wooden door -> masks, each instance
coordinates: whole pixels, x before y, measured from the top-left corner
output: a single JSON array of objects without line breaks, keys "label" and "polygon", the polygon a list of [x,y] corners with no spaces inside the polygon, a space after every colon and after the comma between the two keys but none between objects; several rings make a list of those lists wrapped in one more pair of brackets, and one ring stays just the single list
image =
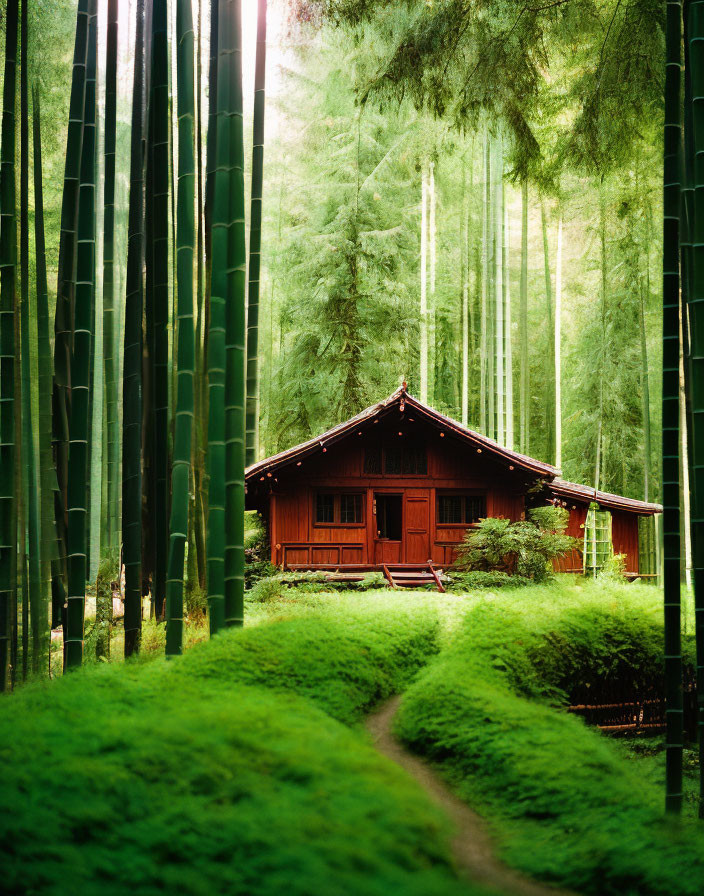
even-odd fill
[{"label": "wooden door", "polygon": [[405,557],[405,563],[426,563],[431,556],[430,549],[430,494],[428,490],[407,490],[405,496],[405,511],[404,515],[405,527],[404,535]]},{"label": "wooden door", "polygon": [[374,543],[373,556],[373,561],[376,565],[387,563],[399,563],[402,559],[403,528],[402,524],[403,514],[403,497],[401,493],[375,492],[373,504]]}]

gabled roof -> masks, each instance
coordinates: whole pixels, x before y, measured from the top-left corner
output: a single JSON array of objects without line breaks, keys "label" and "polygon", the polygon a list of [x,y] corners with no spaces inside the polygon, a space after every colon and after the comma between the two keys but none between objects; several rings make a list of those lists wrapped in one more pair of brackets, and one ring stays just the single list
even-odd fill
[{"label": "gabled roof", "polygon": [[549,490],[557,496],[576,500],[582,503],[588,503],[595,502],[607,509],[624,510],[644,514],[650,514],[662,512],[662,505],[656,504],[603,492],[593,488],[556,478],[549,485]]},{"label": "gabled roof", "polygon": [[457,437],[476,450],[485,451],[531,473],[551,481],[559,472],[555,467],[506,448],[491,439],[468,428],[424,404],[409,394],[404,384],[387,398],[367,408],[349,420],[336,426],[319,436],[251,465],[245,472],[246,480],[252,481],[256,478],[271,473],[318,452],[342,439],[350,432],[364,427],[383,416],[395,407],[412,409],[417,416],[440,429]]},{"label": "gabled roof", "polygon": [[245,469],[245,479],[250,482],[271,477],[280,469],[299,463],[305,458],[322,452],[354,431],[363,432],[368,425],[383,417],[395,407],[402,411],[408,408],[420,419],[458,438],[475,451],[486,452],[544,480],[550,493],[556,496],[586,503],[595,501],[605,508],[648,514],[662,512],[661,505],[646,502],[599,491],[589,487],[565,481],[559,477],[560,470],[548,464],[506,448],[489,438],[468,428],[428,406],[409,394],[405,384],[385,399],[365,409],[355,416],[318,436],[256,463]]}]

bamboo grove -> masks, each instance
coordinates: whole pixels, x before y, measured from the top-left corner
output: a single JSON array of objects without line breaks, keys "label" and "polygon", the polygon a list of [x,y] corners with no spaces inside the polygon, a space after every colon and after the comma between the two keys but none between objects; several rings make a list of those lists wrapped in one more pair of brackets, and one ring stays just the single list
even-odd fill
[{"label": "bamboo grove", "polygon": [[[200,3],[194,24],[191,0],[140,0],[131,6],[132,22],[121,21],[119,0],[77,0],[58,247],[58,274],[53,339],[51,330],[42,166],[42,116],[38,83],[30,61],[33,45],[28,0],[8,0],[5,24],[0,202],[0,688],[4,691],[31,674],[50,671],[50,631],[62,630],[64,668],[81,665],[86,642],[86,592],[99,551],[110,558],[108,580],[96,589],[96,620],[89,648],[104,657],[110,650],[111,589],[124,569],[124,655],[139,651],[144,597],[149,594],[153,616],[166,622],[166,655],[182,652],[185,588],[206,595],[211,634],[243,621],[244,465],[245,461],[247,385],[251,420],[257,409],[257,300],[261,230],[266,2],[259,3],[252,198],[249,275],[250,317],[247,313],[241,6],[239,0]],[[132,33],[131,100],[127,188],[120,187],[119,40]],[[203,26],[206,15],[210,20],[208,128],[201,129]],[[117,238],[122,193],[128,195],[124,239]],[[34,220],[34,279],[30,290],[30,213]],[[106,482],[93,475],[98,437]],[[30,131],[32,135],[33,204],[30,208]]]},{"label": "bamboo grove", "polygon": [[[669,0],[667,7],[667,31],[665,93],[663,279],[663,488],[664,526],[665,664],[667,695],[666,807],[677,814],[682,811],[683,696],[682,681],[680,542],[680,475],[689,475],[692,497],[691,530],[692,542],[696,648],[696,674],[700,771],[699,817],[704,817],[704,600],[704,481],[702,474],[704,387],[701,368],[704,348],[704,318],[701,311],[704,298],[704,168],[701,163],[704,140],[704,4],[695,0]],[[690,447],[688,464],[680,464],[680,428],[686,432]],[[679,398],[682,358],[687,413],[682,417]]]}]

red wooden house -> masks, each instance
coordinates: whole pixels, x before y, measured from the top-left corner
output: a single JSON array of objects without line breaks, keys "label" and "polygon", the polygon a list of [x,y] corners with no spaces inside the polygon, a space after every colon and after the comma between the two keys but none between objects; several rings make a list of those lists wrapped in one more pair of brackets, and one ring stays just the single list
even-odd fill
[{"label": "red wooden house", "polygon": [[[604,493],[560,480],[557,468],[505,448],[424,405],[408,393],[405,384],[391,396],[318,437],[256,463],[246,470],[246,508],[260,511],[268,526],[272,563],[284,567],[352,566],[378,568],[431,563],[441,568],[450,564],[467,528],[484,516],[523,519],[528,508],[557,500],[570,510],[569,533],[581,538],[588,505],[595,500],[612,514],[614,551],[625,554],[628,573],[639,573],[638,518],[660,512],[660,506]],[[577,555],[566,563],[566,571],[581,571],[581,561]]]}]

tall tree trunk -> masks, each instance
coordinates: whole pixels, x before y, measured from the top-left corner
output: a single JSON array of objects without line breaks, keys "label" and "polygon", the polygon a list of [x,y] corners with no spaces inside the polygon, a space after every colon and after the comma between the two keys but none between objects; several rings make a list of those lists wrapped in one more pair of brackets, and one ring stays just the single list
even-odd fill
[{"label": "tall tree trunk", "polygon": [[49,632],[44,629],[49,625],[47,598],[53,575],[60,581],[61,575],[54,517],[55,494],[57,486],[51,450],[52,424],[51,416],[52,370],[45,243],[40,120],[40,103],[38,86],[33,84],[33,152],[36,268],[38,378],[38,413],[41,521],[41,559],[42,567],[39,611],[43,641],[41,649],[41,658],[49,662]]},{"label": "tall tree trunk", "polygon": [[468,426],[469,408],[469,359],[470,333],[469,316],[470,312],[469,293],[469,216],[466,187],[466,171],[463,159],[462,186],[462,202],[460,232],[461,250],[461,321],[462,325],[461,344],[461,421],[464,426]]},{"label": "tall tree trunk", "polygon": [[689,457],[689,445],[687,415],[687,386],[685,372],[685,367],[683,305],[680,309],[680,353],[679,376],[679,402],[680,414],[679,419],[680,441],[680,542],[680,580],[685,582],[688,589],[692,586],[692,569],[691,512],[690,472]]},{"label": "tall tree trunk", "polygon": [[525,177],[522,182],[522,207],[521,252],[520,303],[519,318],[520,364],[520,406],[519,410],[520,418],[520,435],[519,448],[522,453],[528,454],[530,439],[530,373],[528,331],[528,182]]},{"label": "tall tree trunk", "polygon": [[16,618],[16,514],[15,491],[16,440],[15,423],[15,378],[16,330],[15,307],[16,257],[15,163],[15,134],[16,66],[18,17],[18,0],[8,0],[6,12],[5,59],[3,90],[2,134],[0,142],[0,177],[3,189],[0,193],[0,547],[0,691],[6,690],[9,685],[9,667],[12,650],[12,636]]},{"label": "tall tree trunk", "polygon": [[492,217],[494,224],[495,250],[494,260],[495,286],[494,308],[495,314],[495,337],[494,346],[495,368],[495,396],[496,422],[495,439],[503,446],[506,439],[505,378],[504,295],[503,268],[503,173],[504,164],[502,135],[500,135],[494,140],[495,158],[495,173]]},{"label": "tall tree trunk", "polygon": [[510,238],[508,212],[507,204],[504,199],[504,229],[503,252],[503,281],[505,297],[504,319],[505,323],[505,373],[506,393],[505,397],[506,417],[506,435],[505,442],[507,447],[512,450],[514,446],[513,378],[512,324],[509,263],[510,251]]},{"label": "tall tree trunk", "polygon": [[484,435],[489,435],[488,403],[487,394],[490,387],[488,380],[488,361],[489,349],[487,325],[488,319],[489,217],[490,176],[489,145],[489,135],[485,133],[483,154],[482,209],[482,247],[481,272],[480,348],[480,377],[479,420],[480,430]]},{"label": "tall tree trunk", "polygon": [[91,443],[89,430],[91,389],[90,375],[91,367],[95,292],[95,236],[96,166],[95,162],[96,110],[95,82],[97,46],[97,30],[94,26],[97,5],[96,0],[90,0],[86,68],[84,114],[84,130],[81,157],[77,243],[74,344],[71,359],[71,413],[69,426],[68,509],[68,586],[65,640],[65,662],[67,668],[81,666],[83,651],[87,546],[87,484],[89,472],[88,461]]},{"label": "tall tree trunk", "polygon": [[554,448],[555,444],[554,370],[555,370],[553,317],[552,282],[550,269],[547,221],[544,200],[541,204],[541,217],[543,240],[545,281],[546,326],[548,350],[546,354],[545,371],[545,389],[544,398],[546,446],[546,461],[553,464],[555,460]]},{"label": "tall tree trunk", "polygon": [[436,286],[436,198],[434,164],[432,160],[429,164],[428,189],[428,242],[429,264],[429,295],[427,316],[428,320],[428,351],[427,378],[428,400],[433,407],[437,402],[437,327]]},{"label": "tall tree trunk", "polygon": [[[643,485],[644,501],[650,501],[650,489],[652,457],[650,411],[649,373],[648,368],[648,356],[646,332],[646,298],[650,296],[649,277],[647,277],[647,290],[641,282],[640,286],[640,304],[639,313],[641,356],[641,377],[642,411],[644,438],[644,458]],[[646,259],[649,252],[649,246],[646,246]]]},{"label": "tall tree trunk", "polygon": [[[39,505],[38,482],[32,413],[32,385],[30,353],[29,264],[29,106],[28,73],[28,0],[22,0],[21,27],[20,118],[20,271],[21,327],[22,431],[23,456],[22,461],[24,476],[23,488],[26,503],[28,584],[28,591],[23,592],[23,610],[27,609],[28,599],[32,641],[32,672],[38,672],[41,658],[40,653],[46,641],[41,637],[49,622],[46,618],[40,622],[40,604],[41,596]],[[20,553],[25,553],[25,535],[23,527],[21,533],[22,541]]]},{"label": "tall tree trunk", "polygon": [[134,57],[134,69],[131,122],[130,181],[129,197],[123,383],[123,460],[122,483],[122,531],[125,584],[124,602],[125,656],[129,657],[139,649],[142,618],[142,481],[141,460],[142,438],[142,384],[143,338],[142,323],[144,304],[142,269],[144,257],[143,232],[144,197],[143,192],[142,140],[144,125],[144,0],[137,0]]},{"label": "tall tree trunk", "polygon": [[182,652],[183,632],[183,583],[185,547],[187,535],[194,386],[193,271],[195,240],[194,204],[195,194],[194,119],[195,110],[194,91],[194,39],[191,6],[191,0],[177,0],[178,140],[177,283],[178,297],[177,320],[178,330],[177,383],[169,554],[168,561],[166,655],[177,655]]},{"label": "tall tree trunk", "polygon": [[255,462],[258,450],[259,408],[259,308],[262,206],[265,97],[266,31],[267,0],[258,0],[257,41],[256,49],[254,97],[250,231],[247,318],[247,368],[246,455],[245,461],[248,466]]},{"label": "tall tree trunk", "polygon": [[[61,230],[58,265],[58,282],[55,314],[54,371],[52,405],[53,447],[58,488],[55,497],[55,516],[58,535],[59,559],[52,574],[52,625],[66,624],[66,597],[64,585],[67,574],[67,535],[69,428],[71,393],[70,373],[74,323],[73,312],[76,283],[76,252],[80,171],[83,139],[86,68],[86,57],[88,42],[88,0],[78,0],[65,165],[61,214]],[[61,577],[55,573],[61,569]]]},{"label": "tall tree trunk", "polygon": [[496,239],[495,214],[495,189],[494,182],[497,175],[495,168],[496,160],[493,153],[493,138],[488,137],[488,171],[486,200],[487,204],[487,234],[488,254],[487,277],[487,424],[487,435],[492,438],[497,439],[496,412],[496,389],[495,385],[496,367],[495,338],[496,323],[495,316],[495,287]]},{"label": "tall tree trunk", "polygon": [[109,550],[114,551],[119,544],[119,502],[118,491],[119,461],[117,368],[115,328],[114,274],[115,189],[116,147],[117,63],[118,39],[118,0],[108,0],[107,14],[104,154],[105,175],[104,180],[103,265],[103,331],[104,387],[107,433],[107,524],[106,539]]},{"label": "tall tree trunk", "polygon": [[246,304],[246,254],[242,64],[241,0],[229,0],[230,10],[229,17],[233,22],[233,102],[231,107],[232,139],[231,151],[232,159],[230,226],[229,230],[226,338],[227,350],[226,385],[226,471],[227,483],[226,506],[225,601],[225,625],[238,627],[243,625],[244,595],[245,430]]},{"label": "tall tree trunk", "polygon": [[419,373],[420,379],[420,401],[424,404],[428,404],[428,344],[429,338],[427,292],[427,245],[428,227],[427,223],[428,209],[428,177],[425,164],[423,162],[421,189],[421,227],[420,250],[420,369]]},{"label": "tall tree trunk", "polygon": [[189,505],[187,571],[186,593],[191,596],[204,587],[204,575],[201,580],[200,570],[205,561],[201,536],[202,517],[200,513],[204,456],[202,407],[201,407],[203,367],[204,297],[203,168],[202,141],[202,12],[203,0],[198,0],[197,11],[196,74],[195,109],[196,158],[196,271],[195,346],[194,414],[193,424],[195,429],[192,441],[191,476],[191,495]]},{"label": "tall tree trunk", "polygon": [[664,558],[663,565],[665,630],[666,712],[666,810],[680,814],[682,806],[682,773],[683,717],[679,540],[680,536],[679,451],[680,391],[680,274],[679,269],[680,181],[681,73],[681,0],[667,0],[667,27],[665,105],[663,262],[663,381],[662,394],[663,498]]},{"label": "tall tree trunk", "polygon": [[148,140],[152,159],[152,175],[148,182],[152,192],[147,198],[151,206],[153,238],[153,252],[147,254],[147,263],[152,262],[153,318],[153,352],[151,372],[153,377],[153,414],[152,418],[153,434],[151,475],[153,479],[154,508],[153,529],[154,572],[152,585],[154,610],[157,619],[163,618],[166,589],[169,518],[168,476],[169,472],[169,332],[169,265],[170,119],[169,112],[167,0],[153,0],[151,36],[150,127]]},{"label": "tall tree trunk", "polygon": [[555,368],[554,369],[555,397],[555,437],[554,462],[556,467],[560,468],[562,463],[562,420],[561,397],[561,318],[562,296],[562,250],[563,228],[562,217],[561,213],[558,222],[555,287],[554,346],[553,351]]}]

